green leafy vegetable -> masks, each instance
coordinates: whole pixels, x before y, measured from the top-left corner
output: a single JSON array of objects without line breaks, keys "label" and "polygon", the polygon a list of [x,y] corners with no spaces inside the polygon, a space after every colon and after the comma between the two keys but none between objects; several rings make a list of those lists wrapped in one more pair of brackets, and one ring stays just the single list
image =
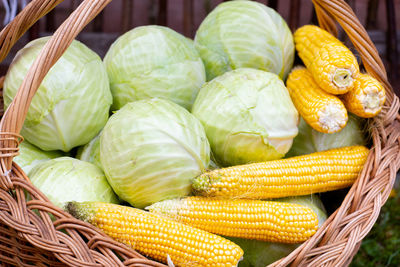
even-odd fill
[{"label": "green leafy vegetable", "polygon": [[[34,96],[21,132],[22,136],[31,143],[46,151],[55,150],[69,151],[73,148],[87,143],[98,134],[105,124],[109,115],[109,110],[112,100],[107,74],[104,66],[99,56],[83,44],[74,40],[70,46],[46,76]],[[4,101],[6,108],[10,104],[34,60],[39,54],[49,37],[44,37],[30,42],[21,50],[17,54],[13,61],[5,78],[4,87]]]},{"label": "green leafy vegetable", "polygon": [[25,140],[19,146],[19,155],[14,158],[14,161],[22,168],[25,173],[29,176],[29,172],[38,164],[45,161],[55,158],[64,156],[61,151],[43,151]]},{"label": "green leafy vegetable", "polygon": [[365,145],[366,141],[364,135],[362,119],[351,114],[349,114],[349,118],[346,126],[339,132],[332,134],[321,133],[313,129],[301,118],[299,125],[299,133],[294,140],[291,148],[285,157],[290,157],[308,154],[312,153],[341,147],[357,145]]},{"label": "green leafy vegetable", "polygon": [[62,208],[67,201],[76,201],[80,202],[85,201],[97,201],[113,203],[118,203],[118,199],[108,183],[104,173],[96,166],[90,163],[69,157],[60,157],[42,163],[36,166],[30,173],[31,182],[47,196],[51,202],[57,206]]},{"label": "green leafy vegetable", "polygon": [[286,88],[278,76],[272,73],[254,69],[245,68],[231,71],[224,74],[205,84],[202,88],[193,106],[192,112],[203,124],[215,158],[218,164],[225,166],[234,165],[278,159],[284,156],[291,146],[293,139],[297,134],[298,113],[293,104]]},{"label": "green leafy vegetable", "polygon": [[77,154],[76,158],[85,161],[95,164],[98,167],[102,169],[101,163],[100,160],[100,134],[94,138],[87,144],[86,145],[79,148]]},{"label": "green leafy vegetable", "polygon": [[230,1],[218,5],[204,20],[197,31],[195,38],[195,46],[204,62],[208,81],[228,71],[239,68],[254,68],[259,69],[277,74],[283,79],[285,79],[293,65],[294,57],[294,46],[292,34],[283,18],[274,10],[260,3],[249,1]]},{"label": "green leafy vegetable", "polygon": [[113,110],[117,110],[127,103],[132,101],[157,97],[170,100],[190,110],[199,89],[205,81],[205,71],[203,63],[199,55],[194,46],[193,41],[174,31],[165,27],[152,25],[148,26],[137,27],[121,36],[115,41],[105,56],[104,61],[110,80],[111,89],[114,99]]},{"label": "green leafy vegetable", "polygon": [[210,148],[202,125],[195,117],[182,107],[168,100],[156,99],[150,99],[128,103],[111,117],[101,133],[100,140],[100,158],[103,169],[111,185],[120,198],[128,202],[135,207],[142,208],[151,204],[165,199],[185,196],[190,193],[192,179],[207,168],[210,160]]}]

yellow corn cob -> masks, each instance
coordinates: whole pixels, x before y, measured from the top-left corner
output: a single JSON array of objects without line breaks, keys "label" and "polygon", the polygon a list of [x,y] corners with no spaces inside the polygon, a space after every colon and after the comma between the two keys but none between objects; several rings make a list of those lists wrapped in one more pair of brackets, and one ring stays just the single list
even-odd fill
[{"label": "yellow corn cob", "polygon": [[344,103],[348,111],[351,112],[360,117],[366,118],[370,118],[376,116],[381,110],[385,102],[385,92],[384,88],[381,83],[371,76],[367,74],[360,74],[358,78],[355,81],[353,90],[350,91],[342,96],[343,103]]},{"label": "yellow corn cob", "polygon": [[87,221],[100,229],[106,234],[119,242],[126,244],[144,255],[166,263],[168,255],[176,266],[236,266],[243,254],[242,249],[231,241],[221,237],[193,227],[134,208],[113,204],[97,202],[69,202],[65,209],[75,217],[81,220]]},{"label": "yellow corn cob", "polygon": [[213,198],[195,197],[189,197],[182,199],[175,199],[162,201],[154,204],[146,208],[151,212],[166,216],[170,218],[188,225],[216,234],[264,241],[284,243],[297,243],[304,242],[314,234],[318,227],[318,218],[314,211],[307,207],[296,204],[273,201],[266,201],[242,199],[230,200]]},{"label": "yellow corn cob", "polygon": [[219,169],[204,173],[194,179],[192,186],[195,193],[201,195],[234,198],[265,199],[292,196],[306,195],[319,192],[323,192],[348,187],[355,181],[365,162],[369,152],[367,148],[363,146],[352,146],[334,149],[291,158],[237,166]]},{"label": "yellow corn cob", "polygon": [[339,98],[324,91],[314,81],[310,72],[305,68],[299,67],[292,70],[287,79],[287,87],[293,103],[300,114],[309,125],[316,130],[325,133],[334,133],[339,131],[346,125],[348,118],[347,111],[343,103]]},{"label": "yellow corn cob", "polygon": [[299,28],[294,34],[294,40],[299,56],[312,75],[317,84],[324,90],[333,94],[343,94],[349,91],[353,88],[353,82],[359,73],[359,67],[356,58],[346,46],[328,32],[316,26],[311,25],[307,25]]}]

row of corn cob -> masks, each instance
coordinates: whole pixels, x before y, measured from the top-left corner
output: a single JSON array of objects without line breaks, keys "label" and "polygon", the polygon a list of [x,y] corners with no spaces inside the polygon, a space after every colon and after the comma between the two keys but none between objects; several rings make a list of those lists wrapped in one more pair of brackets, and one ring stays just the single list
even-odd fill
[{"label": "row of corn cob", "polygon": [[[369,151],[364,145],[334,149],[292,158],[230,167],[206,172],[195,178],[193,182],[193,192],[199,196],[162,201],[147,207],[148,212],[139,209],[111,204],[88,202],[82,203],[70,202],[65,209],[76,217],[94,225],[116,240],[126,244],[144,255],[163,262],[173,263],[179,266],[236,266],[243,255],[242,249],[232,242],[217,235],[246,238],[274,242],[297,243],[305,241],[315,233],[318,227],[317,215],[309,208],[295,204],[260,200],[265,199],[304,195],[334,190],[348,187],[355,181],[367,158]],[[332,36],[319,29],[311,29],[307,26],[295,34],[296,47],[307,68],[295,68],[288,77],[287,85],[294,103],[300,114],[314,129],[324,132],[336,132],[343,128],[347,121],[347,110],[361,116],[370,116],[379,112],[384,100],[384,91],[378,82],[368,75],[360,74],[358,65],[351,52]],[[344,94],[340,99],[333,94]],[[307,31],[314,31],[307,35]]]},{"label": "row of corn cob", "polygon": [[293,102],[299,112],[306,122],[316,130],[325,133],[332,133],[340,131],[346,124],[348,119],[347,111],[351,112],[360,117],[368,118],[376,116],[380,112],[385,101],[385,92],[383,86],[374,78],[367,74],[360,73],[359,67],[356,58],[348,48],[337,39],[327,32],[316,26],[307,25],[298,29],[294,35],[294,39],[299,56],[303,61],[306,68],[299,67],[293,69],[287,80],[287,86]]},{"label": "row of corn cob", "polygon": [[369,150],[362,146],[352,146],[285,159],[218,169],[204,173],[196,178],[193,183],[194,193],[202,195],[182,199],[166,200],[147,207],[150,212],[128,207],[105,203],[69,203],[65,209],[76,217],[94,225],[116,240],[126,244],[147,256],[166,263],[168,258],[177,266],[235,266],[243,255],[242,249],[232,242],[219,236],[221,235],[274,242],[297,243],[305,241],[315,233],[318,227],[317,215],[309,208],[296,204],[257,200],[309,194],[343,188],[352,184],[365,163]]},{"label": "row of corn cob", "polygon": [[148,212],[138,209],[114,204],[94,202],[69,202],[65,209],[74,216],[92,224],[114,239],[131,247],[144,255],[166,263],[168,258],[178,266],[236,266],[243,255],[242,249],[232,242],[215,234],[274,242],[297,243],[305,241],[315,233],[318,227],[318,221],[316,213],[307,207],[291,203],[239,199],[233,200],[199,197],[189,197],[182,199],[168,200],[156,203],[147,208],[152,212]]}]

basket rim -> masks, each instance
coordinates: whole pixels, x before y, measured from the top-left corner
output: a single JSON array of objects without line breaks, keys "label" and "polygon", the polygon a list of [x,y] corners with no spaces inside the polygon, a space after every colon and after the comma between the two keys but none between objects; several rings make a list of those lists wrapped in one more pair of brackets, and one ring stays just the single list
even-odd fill
[{"label": "basket rim", "polygon": [[[336,21],[340,23],[361,55],[367,72],[383,83],[388,94],[388,100],[379,116],[369,121],[374,146],[357,181],[350,189],[339,209],[333,213],[315,235],[286,257],[269,266],[318,266],[324,263],[329,266],[343,266],[348,265],[356,252],[362,240],[372,227],[377,218],[381,207],[386,201],[393,185],[396,174],[400,167],[400,118],[398,114],[400,103],[387,79],[386,71],[375,47],[349,6],[342,0],[312,0],[317,12],[319,24],[330,32],[335,33]],[[61,228],[67,230],[73,238],[69,241],[76,244],[73,250],[79,250],[75,257],[65,257],[66,253],[54,248],[48,249],[61,261],[67,263],[82,263],[83,258],[89,262],[118,262],[115,251],[125,260],[123,264],[133,264],[137,261],[152,266],[166,266],[159,263],[149,261],[126,246],[111,239],[92,226],[73,218],[67,213],[52,205],[46,197],[30,183],[28,178],[12,159],[18,152],[19,132],[22,127],[23,119],[35,91],[47,72],[84,26],[94,18],[111,0],[85,0],[56,32],[41,53],[21,87],[17,102],[13,103],[1,121],[0,144],[0,196],[0,203],[7,202],[8,210],[0,209],[7,217],[0,216],[0,221],[12,228],[21,230],[21,235],[28,239],[33,246],[42,244],[41,240],[47,240],[52,243],[64,247],[60,240],[67,238],[59,233]],[[44,15],[62,1],[35,0],[30,3],[41,3],[43,10],[36,9],[36,18],[29,13],[19,17],[10,28],[15,32],[8,45],[20,37],[29,23],[23,21],[27,18],[34,22],[38,15]],[[42,230],[49,231],[49,236],[38,234],[28,216],[33,207],[57,216],[59,220],[52,224],[49,216],[43,213],[40,218]],[[28,190],[36,200],[27,202],[22,193],[24,189]],[[85,246],[78,237],[82,232],[91,241]],[[15,227],[18,223],[27,227],[31,232]],[[16,190],[12,198],[4,195],[11,190]],[[5,43],[2,38],[4,29],[0,35],[0,42]],[[324,258],[324,253],[334,256]],[[102,258],[98,250],[104,253]],[[50,7],[50,2],[55,5]]]}]

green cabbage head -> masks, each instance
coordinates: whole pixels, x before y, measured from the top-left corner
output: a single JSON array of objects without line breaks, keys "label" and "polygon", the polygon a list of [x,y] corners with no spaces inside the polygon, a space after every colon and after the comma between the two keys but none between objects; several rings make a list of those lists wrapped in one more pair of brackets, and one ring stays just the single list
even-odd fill
[{"label": "green cabbage head", "polygon": [[102,169],[101,163],[100,160],[100,134],[94,138],[87,144],[83,146],[81,146],[78,150],[76,158],[85,161],[95,164],[97,166]]},{"label": "green cabbage head", "polygon": [[195,48],[192,40],[186,38],[182,35],[166,27],[151,25],[138,27],[126,33],[117,39],[112,45],[104,58],[104,62],[109,76],[111,88],[114,100],[112,109],[117,110],[127,103],[132,101],[156,97],[170,100],[188,109],[190,109],[200,88],[205,81],[205,71],[203,63],[198,53]]},{"label": "green cabbage head", "polygon": [[303,118],[300,119],[299,127],[299,133],[294,140],[291,148],[285,157],[290,157],[303,155],[326,150],[343,147],[357,145],[366,145],[366,140],[363,128],[363,119],[349,113],[348,121],[345,127],[341,131],[332,134],[324,133],[315,130],[305,122]]},{"label": "green cabbage head", "polygon": [[200,121],[203,125],[210,143],[216,163],[226,166],[271,160],[282,158],[291,147],[293,139],[297,134],[298,113],[293,104],[286,88],[281,79],[276,74],[254,69],[244,68],[228,72],[214,79],[203,86],[193,106],[192,112]]},{"label": "green cabbage head", "polygon": [[208,81],[230,70],[240,68],[246,67],[259,69],[274,73],[285,79],[293,65],[294,57],[294,46],[293,37],[291,32],[283,18],[274,10],[260,3],[253,1],[230,1],[218,5],[204,20],[201,24],[195,36],[195,45],[205,65]]},{"label": "green cabbage head", "polygon": [[55,158],[64,156],[61,151],[44,151],[29,143],[28,141],[24,140],[19,146],[19,155],[12,159],[22,168],[25,173],[29,176],[29,172],[37,165],[42,162]]},{"label": "green cabbage head", "polygon": [[100,156],[101,164],[110,184],[119,197],[135,207],[142,208],[156,202],[166,199],[187,196],[190,192],[192,179],[200,174],[208,167],[210,159],[210,148],[203,128],[200,122],[184,108],[168,100],[153,98],[155,99],[141,100],[127,104],[110,118],[103,130],[100,137]]},{"label": "green cabbage head", "polygon": [[31,182],[46,195],[53,204],[61,208],[69,201],[76,201],[80,202],[85,201],[96,201],[112,203],[118,203],[118,199],[108,183],[104,173],[96,166],[90,163],[69,157],[60,157],[42,163],[36,166],[30,173]]},{"label": "green cabbage head", "polygon": [[[22,136],[31,143],[46,151],[53,150],[61,150],[67,152],[73,148],[87,143],[98,134],[107,121],[112,100],[107,74],[104,66],[99,56],[79,41],[74,41],[45,77],[33,99],[21,132]],[[18,52],[11,65],[5,79],[4,86],[4,103],[8,108],[30,67],[50,37],[43,37],[27,44],[23,49]]]}]

